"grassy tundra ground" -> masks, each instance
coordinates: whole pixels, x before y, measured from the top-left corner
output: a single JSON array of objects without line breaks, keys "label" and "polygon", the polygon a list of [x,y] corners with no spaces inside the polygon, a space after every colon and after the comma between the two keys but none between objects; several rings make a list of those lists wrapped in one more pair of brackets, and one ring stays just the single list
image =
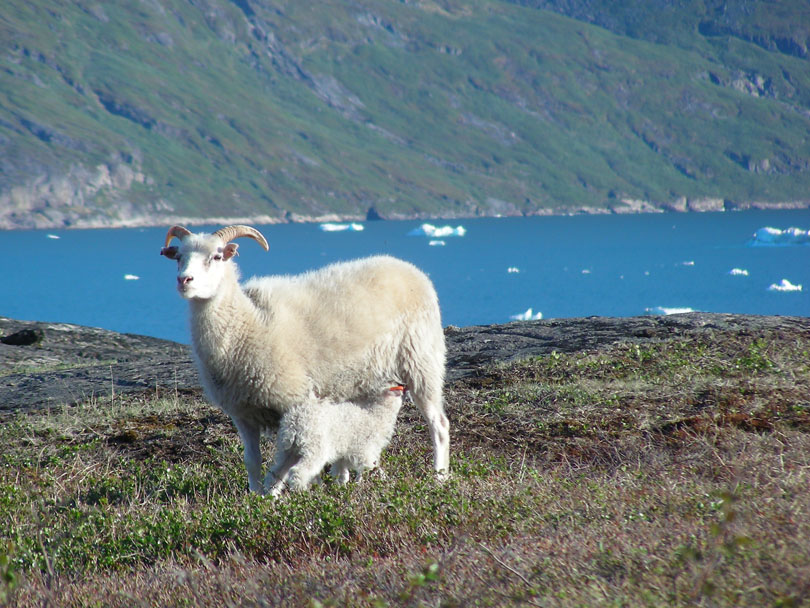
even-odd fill
[{"label": "grassy tundra ground", "polygon": [[447,405],[452,424],[453,475],[443,484],[429,476],[431,453],[424,427],[414,407],[406,407],[380,474],[342,488],[329,484],[276,501],[247,494],[238,438],[228,419],[193,395],[101,399],[73,407],[6,416],[0,430],[0,603],[22,606],[401,606],[533,605],[538,606],[625,605],[810,606],[810,335],[774,331],[755,335],[733,334],[674,338],[643,345],[623,343],[593,351],[551,355],[486,369],[447,388]]}]

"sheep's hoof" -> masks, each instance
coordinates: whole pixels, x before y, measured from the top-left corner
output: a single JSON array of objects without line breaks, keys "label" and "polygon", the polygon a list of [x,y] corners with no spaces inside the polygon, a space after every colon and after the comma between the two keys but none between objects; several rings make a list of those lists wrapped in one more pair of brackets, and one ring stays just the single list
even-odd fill
[{"label": "sheep's hoof", "polygon": [[334,480],[340,485],[344,485],[348,483],[350,479],[350,473],[348,469],[344,469],[339,472],[333,476]]},{"label": "sheep's hoof", "polygon": [[265,488],[264,495],[269,496],[273,498],[279,498],[284,491],[288,487],[284,480],[278,480],[272,485],[270,485]]},{"label": "sheep's hoof", "polygon": [[450,477],[450,472],[446,469],[442,469],[437,471],[436,472],[436,478],[439,482],[443,482],[448,481]]}]

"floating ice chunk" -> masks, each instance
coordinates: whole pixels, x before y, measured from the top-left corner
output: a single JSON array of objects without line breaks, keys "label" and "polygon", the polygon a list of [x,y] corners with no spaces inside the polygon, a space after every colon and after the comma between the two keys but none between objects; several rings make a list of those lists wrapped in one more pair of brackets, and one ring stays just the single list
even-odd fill
[{"label": "floating ice chunk", "polygon": [[512,266],[507,268],[507,272],[511,274],[515,274],[520,273],[520,269],[516,267]]},{"label": "floating ice chunk", "polygon": [[125,274],[124,277],[125,280],[139,280],[140,277],[136,275],[132,274]]},{"label": "floating ice chunk", "polygon": [[788,280],[783,278],[780,283],[772,284],[768,287],[768,291],[785,292],[789,292],[802,291],[802,284],[794,285]]},{"label": "floating ice chunk", "polygon": [[580,272],[583,274],[590,274],[591,272],[591,270],[589,269],[584,269]]},{"label": "floating ice chunk", "polygon": [[322,231],[329,232],[352,231],[360,231],[364,230],[364,226],[359,223],[323,223],[319,225],[319,226]]},{"label": "floating ice chunk", "polygon": [[730,270],[728,274],[734,276],[749,276],[749,274],[748,270],[738,268],[734,268]]},{"label": "floating ice chunk", "polygon": [[427,243],[431,246],[445,246],[446,242],[443,240],[432,240]]},{"label": "floating ice chunk", "polygon": [[533,313],[533,310],[530,306],[525,312],[510,316],[510,319],[517,321],[538,320],[542,319],[542,312]]},{"label": "floating ice chunk", "polygon": [[810,244],[810,230],[805,230],[795,227],[791,227],[784,230],[771,227],[764,227],[759,229],[753,234],[752,239],[749,244],[755,246],[776,246],[805,245]]},{"label": "floating ice chunk", "polygon": [[47,233],[46,238],[50,239],[54,239],[57,240],[61,238],[60,236],[53,234],[48,234]]},{"label": "floating ice chunk", "polygon": [[667,315],[680,314],[694,312],[693,308],[687,307],[672,307],[656,306],[654,307],[646,308],[645,311],[646,313],[656,315]]},{"label": "floating ice chunk", "polygon": [[428,223],[423,223],[422,225],[408,232],[408,236],[427,236],[433,238],[440,238],[452,236],[464,236],[466,233],[466,229],[462,226],[458,226],[454,228],[448,225],[442,227],[438,227]]},{"label": "floating ice chunk", "polygon": [[681,263],[681,265],[686,266],[694,266],[696,262],[692,261],[685,261]]}]

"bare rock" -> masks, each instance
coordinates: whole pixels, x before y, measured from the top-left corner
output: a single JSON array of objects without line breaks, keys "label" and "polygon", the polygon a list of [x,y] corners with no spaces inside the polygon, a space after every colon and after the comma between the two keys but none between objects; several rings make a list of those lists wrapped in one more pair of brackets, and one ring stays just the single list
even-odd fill
[{"label": "bare rock", "polygon": [[[21,321],[0,317],[0,353],[0,412],[65,404],[72,404],[94,398],[105,398],[126,393],[150,391],[158,394],[178,390],[198,390],[199,383],[188,346],[165,340],[69,324]],[[7,342],[16,336],[31,334],[42,337],[27,345],[13,345]]]},{"label": "bare rock", "polygon": [[[95,398],[107,398],[122,394],[147,393],[201,392],[198,376],[188,346],[166,340],[75,325],[20,321],[0,317],[0,334],[8,339],[15,335],[36,335],[42,338],[28,345],[12,345],[0,339],[0,413],[63,404],[73,404]],[[697,334],[737,333],[754,336],[775,330],[810,335],[810,318],[702,313],[689,313],[667,316],[562,318],[463,328],[448,326],[445,331],[448,348],[447,382],[452,383],[462,378],[478,375],[493,364],[561,352],[567,353],[595,349],[624,341],[639,343],[665,340]]]}]

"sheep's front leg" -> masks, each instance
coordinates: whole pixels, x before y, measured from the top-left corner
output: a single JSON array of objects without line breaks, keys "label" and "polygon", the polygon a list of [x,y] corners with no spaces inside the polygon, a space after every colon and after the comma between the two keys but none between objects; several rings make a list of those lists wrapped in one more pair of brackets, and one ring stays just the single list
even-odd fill
[{"label": "sheep's front leg", "polygon": [[247,472],[250,492],[263,493],[264,489],[261,482],[262,470],[262,458],[260,448],[260,428],[240,418],[231,417],[237,429],[244,447],[244,462]]}]

